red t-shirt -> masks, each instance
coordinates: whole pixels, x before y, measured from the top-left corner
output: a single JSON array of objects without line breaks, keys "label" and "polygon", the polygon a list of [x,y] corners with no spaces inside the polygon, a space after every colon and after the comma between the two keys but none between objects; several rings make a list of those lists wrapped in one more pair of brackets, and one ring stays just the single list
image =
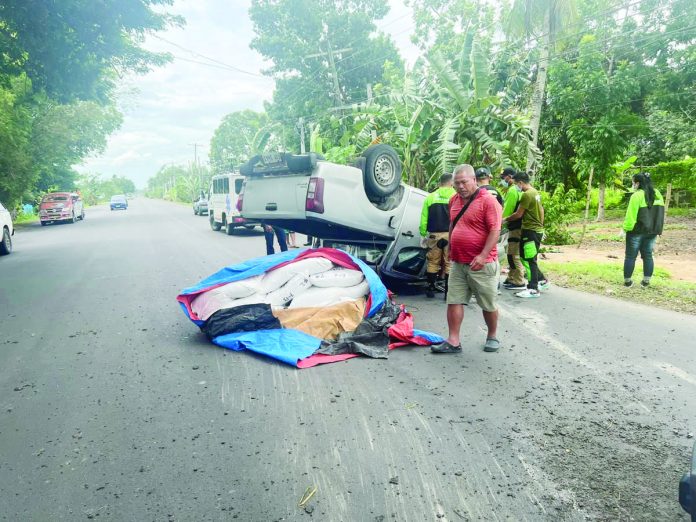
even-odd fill
[{"label": "red t-shirt", "polygon": [[[452,232],[450,240],[450,259],[459,263],[468,264],[483,251],[490,230],[501,230],[502,209],[495,197],[490,195],[487,190],[480,190],[477,196],[460,219]],[[465,203],[459,195],[455,194],[449,201],[450,223],[454,220],[461,210]],[[494,245],[485,261],[487,263],[497,259],[497,246]]]}]

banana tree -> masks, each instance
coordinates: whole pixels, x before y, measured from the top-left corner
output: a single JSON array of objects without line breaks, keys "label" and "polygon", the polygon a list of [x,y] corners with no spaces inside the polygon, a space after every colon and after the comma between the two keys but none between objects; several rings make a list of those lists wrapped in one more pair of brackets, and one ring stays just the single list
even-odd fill
[{"label": "banana tree", "polygon": [[431,159],[437,173],[450,172],[456,163],[480,163],[495,167],[513,164],[527,146],[530,136],[529,123],[525,116],[512,107],[504,107],[499,96],[490,92],[491,83],[487,57],[472,32],[467,37],[455,68],[436,52],[431,55],[429,62],[436,78],[433,83],[441,125],[439,129],[436,151]]}]

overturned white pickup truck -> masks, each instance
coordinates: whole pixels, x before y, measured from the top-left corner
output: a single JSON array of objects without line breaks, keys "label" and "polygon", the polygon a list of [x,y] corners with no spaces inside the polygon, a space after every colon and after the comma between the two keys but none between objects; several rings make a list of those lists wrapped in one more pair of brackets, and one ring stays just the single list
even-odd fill
[{"label": "overturned white pickup truck", "polygon": [[340,165],[326,161],[317,154],[294,155],[285,153],[256,156],[241,167],[240,172],[245,178],[243,189],[237,204],[241,215],[245,218],[283,227],[317,238],[321,245],[345,250],[375,267],[385,280],[408,281],[422,279],[425,268],[425,250],[420,247],[419,225],[421,212],[426,193],[401,182],[401,163],[399,157],[391,147],[381,144],[369,147],[353,165]]}]

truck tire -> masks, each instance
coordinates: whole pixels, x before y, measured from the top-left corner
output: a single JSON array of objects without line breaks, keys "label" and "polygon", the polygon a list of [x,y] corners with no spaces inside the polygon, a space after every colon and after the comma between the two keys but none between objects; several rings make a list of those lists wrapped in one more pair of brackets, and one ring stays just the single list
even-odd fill
[{"label": "truck tire", "polygon": [[3,228],[2,239],[0,242],[0,255],[7,255],[11,253],[12,249],[12,240],[8,228],[5,227]]},{"label": "truck tire", "polygon": [[401,183],[402,164],[398,156],[392,147],[384,144],[378,144],[370,147],[362,154],[365,159],[365,166],[363,172],[363,177],[366,194],[371,198],[383,198],[394,192]]},{"label": "truck tire", "polygon": [[209,221],[211,229],[216,232],[220,230],[222,225],[214,220],[214,215],[211,213],[209,217]]}]

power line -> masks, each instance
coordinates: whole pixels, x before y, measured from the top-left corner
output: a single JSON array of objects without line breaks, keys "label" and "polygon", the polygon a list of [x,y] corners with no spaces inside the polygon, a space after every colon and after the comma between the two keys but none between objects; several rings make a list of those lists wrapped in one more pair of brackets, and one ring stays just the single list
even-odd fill
[{"label": "power line", "polygon": [[[226,68],[240,73],[258,77],[267,78],[267,76],[260,74],[248,71],[207,56],[173,42],[153,33],[153,37],[166,43],[204,59],[223,67],[219,68]],[[206,64],[203,62],[197,62],[193,60],[187,60],[177,56],[178,59],[195,63]]]}]

